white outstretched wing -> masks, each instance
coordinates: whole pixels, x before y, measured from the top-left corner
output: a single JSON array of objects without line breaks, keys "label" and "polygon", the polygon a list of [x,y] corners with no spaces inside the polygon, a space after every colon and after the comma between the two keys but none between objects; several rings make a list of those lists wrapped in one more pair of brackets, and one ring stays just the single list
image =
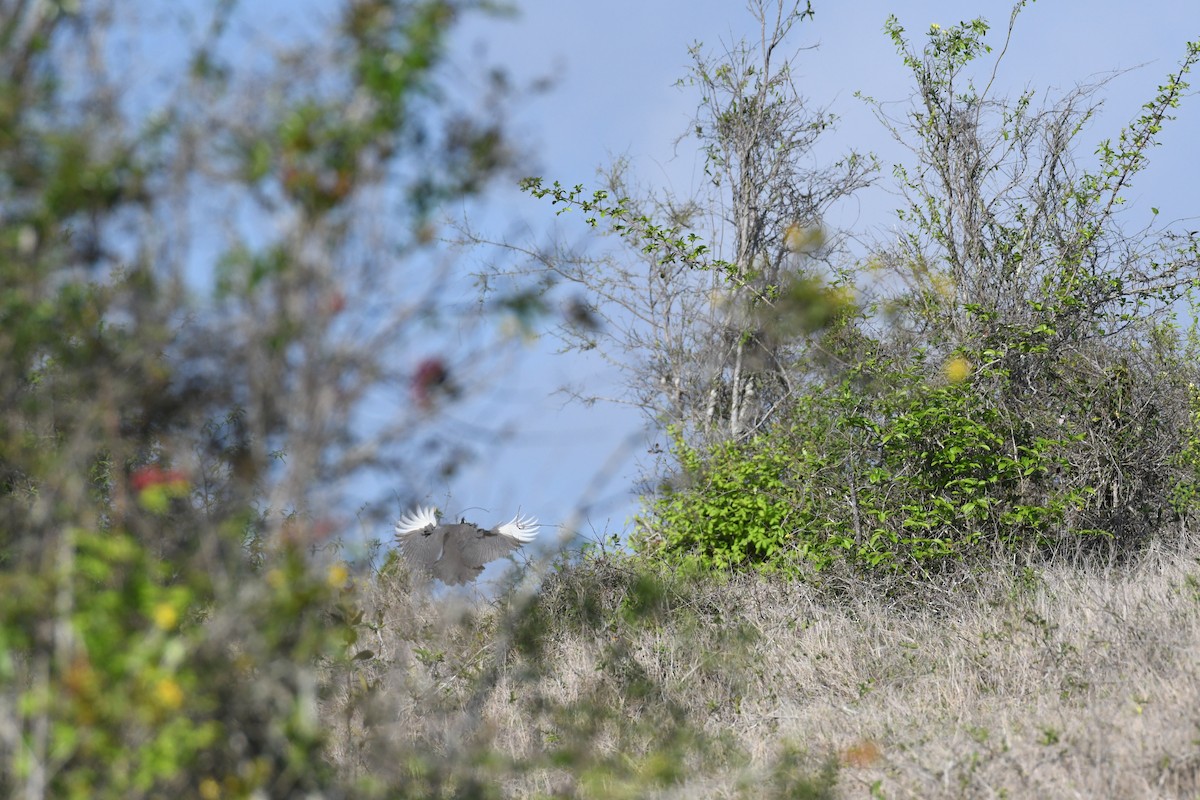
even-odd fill
[{"label": "white outstretched wing", "polygon": [[462,562],[475,566],[481,566],[503,556],[536,538],[539,528],[535,518],[523,518],[518,515],[511,521],[490,530],[485,530],[471,525],[469,530],[460,530],[447,539],[447,549],[454,548]]},{"label": "white outstretched wing", "polygon": [[531,541],[539,534],[540,526],[536,518],[532,517],[523,517],[518,513],[511,521],[500,526],[496,529],[498,534],[512,538],[522,545]]},{"label": "white outstretched wing", "polygon": [[402,515],[395,525],[396,536],[404,536],[421,530],[427,527],[435,527],[439,524],[436,509],[432,507],[419,507]]},{"label": "white outstretched wing", "polygon": [[395,525],[395,532],[402,554],[412,565],[431,571],[440,558],[441,560],[445,535],[443,526],[439,526],[436,511],[433,507],[419,507],[414,510],[402,515]]}]

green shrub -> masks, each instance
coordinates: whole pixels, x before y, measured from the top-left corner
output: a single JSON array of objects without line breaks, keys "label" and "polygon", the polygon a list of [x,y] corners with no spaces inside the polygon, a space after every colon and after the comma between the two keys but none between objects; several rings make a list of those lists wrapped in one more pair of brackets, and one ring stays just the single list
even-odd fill
[{"label": "green shrub", "polygon": [[677,441],[674,449],[684,468],[682,479],[651,503],[645,525],[656,533],[639,539],[643,550],[695,560],[706,567],[721,568],[748,563],[767,568],[824,567],[836,560],[892,569],[922,568],[944,558],[957,558],[979,547],[1023,548],[1044,543],[1088,496],[1088,489],[1055,482],[1070,440],[1041,437],[1006,418],[980,389],[1004,375],[982,372],[956,382],[940,376],[930,379],[917,367],[873,369],[859,368],[834,387],[812,389],[798,400],[786,422],[743,443],[725,442],[702,454]]},{"label": "green shrub", "polygon": [[786,478],[790,467],[789,454],[780,443],[762,435],[744,443],[728,441],[715,446],[709,454],[702,454],[676,437],[675,454],[683,466],[687,488],[667,491],[653,507],[660,521],[666,525],[672,549],[698,555],[706,566],[723,568],[749,561],[770,561],[788,541],[785,529],[789,515],[791,490]]}]

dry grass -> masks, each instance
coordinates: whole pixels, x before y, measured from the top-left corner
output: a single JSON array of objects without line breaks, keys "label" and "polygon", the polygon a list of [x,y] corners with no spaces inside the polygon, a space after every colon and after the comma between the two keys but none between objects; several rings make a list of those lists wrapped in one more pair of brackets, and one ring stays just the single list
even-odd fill
[{"label": "dry grass", "polygon": [[[997,570],[969,589],[927,594],[919,604],[888,601],[866,587],[846,583],[837,590],[748,576],[722,581],[654,577],[626,559],[596,559],[553,574],[533,603],[435,600],[413,592],[403,575],[385,572],[374,588],[376,655],[340,677],[335,760],[362,773],[411,768],[417,757],[430,796],[683,797],[1094,798],[1200,797],[1200,547],[1185,552],[1151,553],[1130,567]],[[345,714],[347,691],[371,687],[366,713]]]}]

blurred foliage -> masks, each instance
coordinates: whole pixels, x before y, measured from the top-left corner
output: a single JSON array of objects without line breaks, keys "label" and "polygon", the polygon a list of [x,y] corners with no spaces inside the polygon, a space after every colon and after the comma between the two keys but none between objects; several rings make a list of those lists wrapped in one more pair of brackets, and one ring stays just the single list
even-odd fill
[{"label": "blurred foliage", "polygon": [[[40,798],[361,796],[328,758],[329,733],[319,714],[318,667],[370,656],[356,641],[362,618],[349,568],[332,554],[333,521],[314,515],[310,492],[352,472],[340,454],[354,451],[346,416],[357,395],[383,378],[369,360],[384,339],[369,340],[356,352],[338,342],[339,315],[351,297],[374,291],[348,265],[364,195],[398,189],[402,205],[389,222],[417,239],[439,202],[473,193],[508,162],[509,152],[494,119],[455,111],[434,91],[447,35],[456,19],[480,5],[445,1],[353,0],[343,3],[321,43],[287,41],[257,69],[230,58],[225,35],[242,12],[235,3],[213,3],[207,29],[157,28],[156,10],[97,2],[6,4],[0,17],[0,391],[0,795]],[[210,196],[251,220],[294,220],[301,234],[262,232],[231,244],[217,226],[199,232],[204,246],[192,250],[189,228]],[[169,74],[151,89],[125,75],[155,69],[114,45],[122,36],[193,47],[185,74]],[[295,47],[305,51],[323,82],[296,81]],[[336,404],[316,407],[316,386],[342,391]],[[403,318],[382,325],[388,344],[403,335]]]}]

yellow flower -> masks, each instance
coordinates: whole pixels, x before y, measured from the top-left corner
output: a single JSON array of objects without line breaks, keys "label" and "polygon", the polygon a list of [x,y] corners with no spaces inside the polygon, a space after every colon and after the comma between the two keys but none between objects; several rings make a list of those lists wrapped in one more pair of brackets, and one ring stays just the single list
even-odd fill
[{"label": "yellow flower", "polygon": [[972,365],[967,359],[961,356],[956,356],[946,363],[943,368],[943,373],[948,380],[953,383],[961,382],[969,376],[972,370]]},{"label": "yellow flower", "polygon": [[941,26],[937,23],[932,23],[930,27],[931,31],[935,33],[941,29]]},{"label": "yellow flower", "polygon": [[218,800],[221,795],[221,788],[217,781],[210,777],[202,780],[199,785],[198,790],[199,796],[205,800]]},{"label": "yellow flower", "polygon": [[157,604],[153,610],[152,615],[155,625],[162,630],[167,631],[172,630],[176,625],[178,621],[178,613],[174,607],[167,602]]},{"label": "yellow flower", "polygon": [[330,587],[335,589],[340,588],[345,584],[349,576],[348,569],[344,563],[339,562],[330,566],[327,575],[327,582]]},{"label": "yellow flower", "polygon": [[791,252],[810,252],[819,248],[824,243],[824,235],[822,230],[819,226],[813,225],[807,226],[794,223],[786,228],[784,234],[785,244]]},{"label": "yellow flower", "polygon": [[930,280],[930,284],[933,291],[943,300],[948,300],[953,296],[954,290],[954,284],[950,279],[942,275],[933,275]]},{"label": "yellow flower", "polygon": [[841,310],[853,305],[855,298],[855,292],[853,287],[842,285],[840,286],[832,287],[825,290],[825,298],[832,307],[837,310]]},{"label": "yellow flower", "polygon": [[163,678],[158,681],[154,688],[155,699],[162,708],[173,710],[177,709],[183,704],[184,694],[182,687],[174,680],[170,678]]},{"label": "yellow flower", "polygon": [[272,568],[265,574],[266,581],[271,588],[278,590],[285,584],[286,577],[283,571],[277,568]]}]

